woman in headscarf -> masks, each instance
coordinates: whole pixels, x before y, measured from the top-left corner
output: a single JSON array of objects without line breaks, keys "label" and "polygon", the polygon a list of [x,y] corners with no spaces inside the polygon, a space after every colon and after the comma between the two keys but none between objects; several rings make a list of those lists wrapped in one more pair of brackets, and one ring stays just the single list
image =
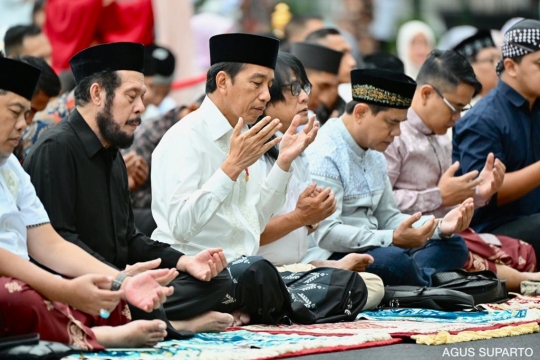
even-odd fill
[{"label": "woman in headscarf", "polygon": [[407,22],[401,26],[398,32],[396,44],[397,44],[397,49],[398,57],[403,61],[405,69],[405,74],[415,79],[422,65],[431,51],[433,50],[435,42],[435,35],[428,25],[421,21],[414,20]]}]

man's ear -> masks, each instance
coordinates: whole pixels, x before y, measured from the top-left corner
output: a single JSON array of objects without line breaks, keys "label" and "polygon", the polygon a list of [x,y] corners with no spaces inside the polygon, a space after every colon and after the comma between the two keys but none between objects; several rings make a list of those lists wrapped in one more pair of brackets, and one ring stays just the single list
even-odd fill
[{"label": "man's ear", "polygon": [[226,94],[228,87],[230,79],[230,76],[224,71],[219,71],[217,75],[216,76],[216,82],[217,90],[219,90],[221,94]]},{"label": "man's ear", "polygon": [[368,105],[364,103],[359,103],[354,107],[353,114],[356,124],[361,124],[364,119],[368,116],[371,111]]},{"label": "man's ear", "polygon": [[104,101],[104,92],[102,93],[103,88],[97,83],[93,83],[90,87],[89,91],[90,93],[91,102],[95,105],[97,106],[101,106]]},{"label": "man's ear", "polygon": [[426,105],[429,98],[431,96],[435,93],[434,92],[433,88],[429,85],[422,85],[420,89],[419,89],[422,102],[423,107],[424,106]]},{"label": "man's ear", "polygon": [[504,70],[510,77],[515,78],[517,75],[517,67],[520,65],[513,60],[514,59],[507,58],[503,60]]}]

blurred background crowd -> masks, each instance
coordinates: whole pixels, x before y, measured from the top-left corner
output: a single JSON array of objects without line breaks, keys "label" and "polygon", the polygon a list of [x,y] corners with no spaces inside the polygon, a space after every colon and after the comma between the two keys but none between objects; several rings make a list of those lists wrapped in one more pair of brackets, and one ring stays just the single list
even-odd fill
[{"label": "blurred background crowd", "polygon": [[[4,39],[7,30],[18,25],[32,25],[36,27],[20,29],[19,37],[24,36],[22,55],[33,55],[44,58],[60,76],[63,93],[74,86],[67,72],[68,60],[75,53],[93,44],[116,41],[138,41],[146,45],[155,44],[165,47],[171,53],[160,51],[156,54],[162,61],[158,73],[156,99],[151,102],[158,105],[166,99],[161,111],[169,109],[177,104],[191,104],[202,95],[206,70],[209,65],[208,39],[217,33],[238,32],[265,34],[279,38],[284,46],[288,42],[302,41],[310,32],[325,27],[338,28],[348,42],[357,67],[365,67],[364,58],[382,51],[397,54],[404,64],[406,72],[413,77],[432,48],[449,49],[474,32],[476,28],[492,29],[496,43],[502,41],[502,32],[519,17],[538,18],[540,5],[538,0],[334,0],[173,0],[0,0],[0,39]],[[157,114],[156,109],[151,109],[152,114]]]}]

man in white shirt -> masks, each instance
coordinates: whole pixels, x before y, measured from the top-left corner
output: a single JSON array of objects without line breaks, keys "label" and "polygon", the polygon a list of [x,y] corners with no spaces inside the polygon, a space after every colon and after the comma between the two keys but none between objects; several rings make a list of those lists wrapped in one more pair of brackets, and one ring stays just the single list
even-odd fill
[{"label": "man in white shirt", "polygon": [[[248,130],[247,124],[252,124],[262,115],[270,96],[269,90],[274,78],[274,70],[280,41],[270,38],[246,34],[222,34],[210,38],[211,66],[207,73],[206,97],[200,107],[171,128],[164,136],[152,156],[152,212],[158,228],[152,234],[153,239],[167,243],[186,254],[192,254],[214,246],[222,248],[229,263],[239,265],[235,260],[243,256],[256,255],[259,248],[260,235],[273,214],[284,205],[286,189],[292,174],[291,164],[315,138],[318,127],[313,118],[302,131],[296,132],[301,120],[295,119],[289,129],[282,129],[279,120],[267,117]],[[267,176],[263,176],[257,160],[280,141],[280,151],[275,164]],[[284,132],[284,136],[269,140],[279,130]],[[267,271],[261,269],[257,273],[264,277]],[[235,281],[234,270],[230,270]]]},{"label": "man in white shirt", "polygon": [[[241,256],[253,256],[258,252],[260,236],[271,216],[283,206],[285,200],[286,188],[292,174],[291,163],[315,137],[318,127],[312,120],[303,131],[296,133],[300,119],[294,121],[289,129],[283,129],[284,136],[267,142],[281,127],[279,120],[267,117],[249,130],[246,125],[254,123],[263,112],[270,97],[269,88],[273,81],[279,42],[275,39],[245,34],[223,34],[210,38],[211,66],[208,72],[207,95],[199,109],[188,115],[167,132],[153,153],[152,190],[152,211],[158,227],[151,238],[170,244],[186,254],[193,254],[203,249],[216,246],[222,247],[229,262]],[[262,174],[257,161],[269,148],[280,142],[280,151],[277,161],[265,179]]]},{"label": "man in white shirt", "polygon": [[[30,102],[40,73],[38,69],[19,61],[0,57],[0,315],[0,338],[37,332],[41,339],[66,343],[88,350],[98,350],[108,347],[128,347],[153,346],[165,337],[166,324],[160,320],[141,320],[132,322],[129,310],[122,299],[147,312],[158,308],[174,290],[160,286],[156,280],[163,284],[170,282],[179,273],[173,269],[155,270],[127,278],[117,270],[104,264],[78,247],[62,239],[49,223],[49,218],[28,176],[12,152],[20,141],[30,110]],[[71,279],[55,276],[30,262],[30,255],[35,261]]]}]

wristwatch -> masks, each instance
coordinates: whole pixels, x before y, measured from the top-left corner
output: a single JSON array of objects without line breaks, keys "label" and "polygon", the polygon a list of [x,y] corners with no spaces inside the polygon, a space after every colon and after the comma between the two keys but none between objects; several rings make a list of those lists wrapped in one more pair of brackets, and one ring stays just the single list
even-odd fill
[{"label": "wristwatch", "polygon": [[451,238],[455,235],[453,234],[448,234],[450,235],[444,234],[442,233],[441,228],[441,224],[443,220],[441,218],[438,223],[436,231],[437,231],[437,235],[442,239],[446,240]]},{"label": "wristwatch", "polygon": [[123,282],[128,275],[127,275],[123,273],[119,273],[115,279],[114,280],[111,286],[111,291],[116,291],[120,289]]}]

